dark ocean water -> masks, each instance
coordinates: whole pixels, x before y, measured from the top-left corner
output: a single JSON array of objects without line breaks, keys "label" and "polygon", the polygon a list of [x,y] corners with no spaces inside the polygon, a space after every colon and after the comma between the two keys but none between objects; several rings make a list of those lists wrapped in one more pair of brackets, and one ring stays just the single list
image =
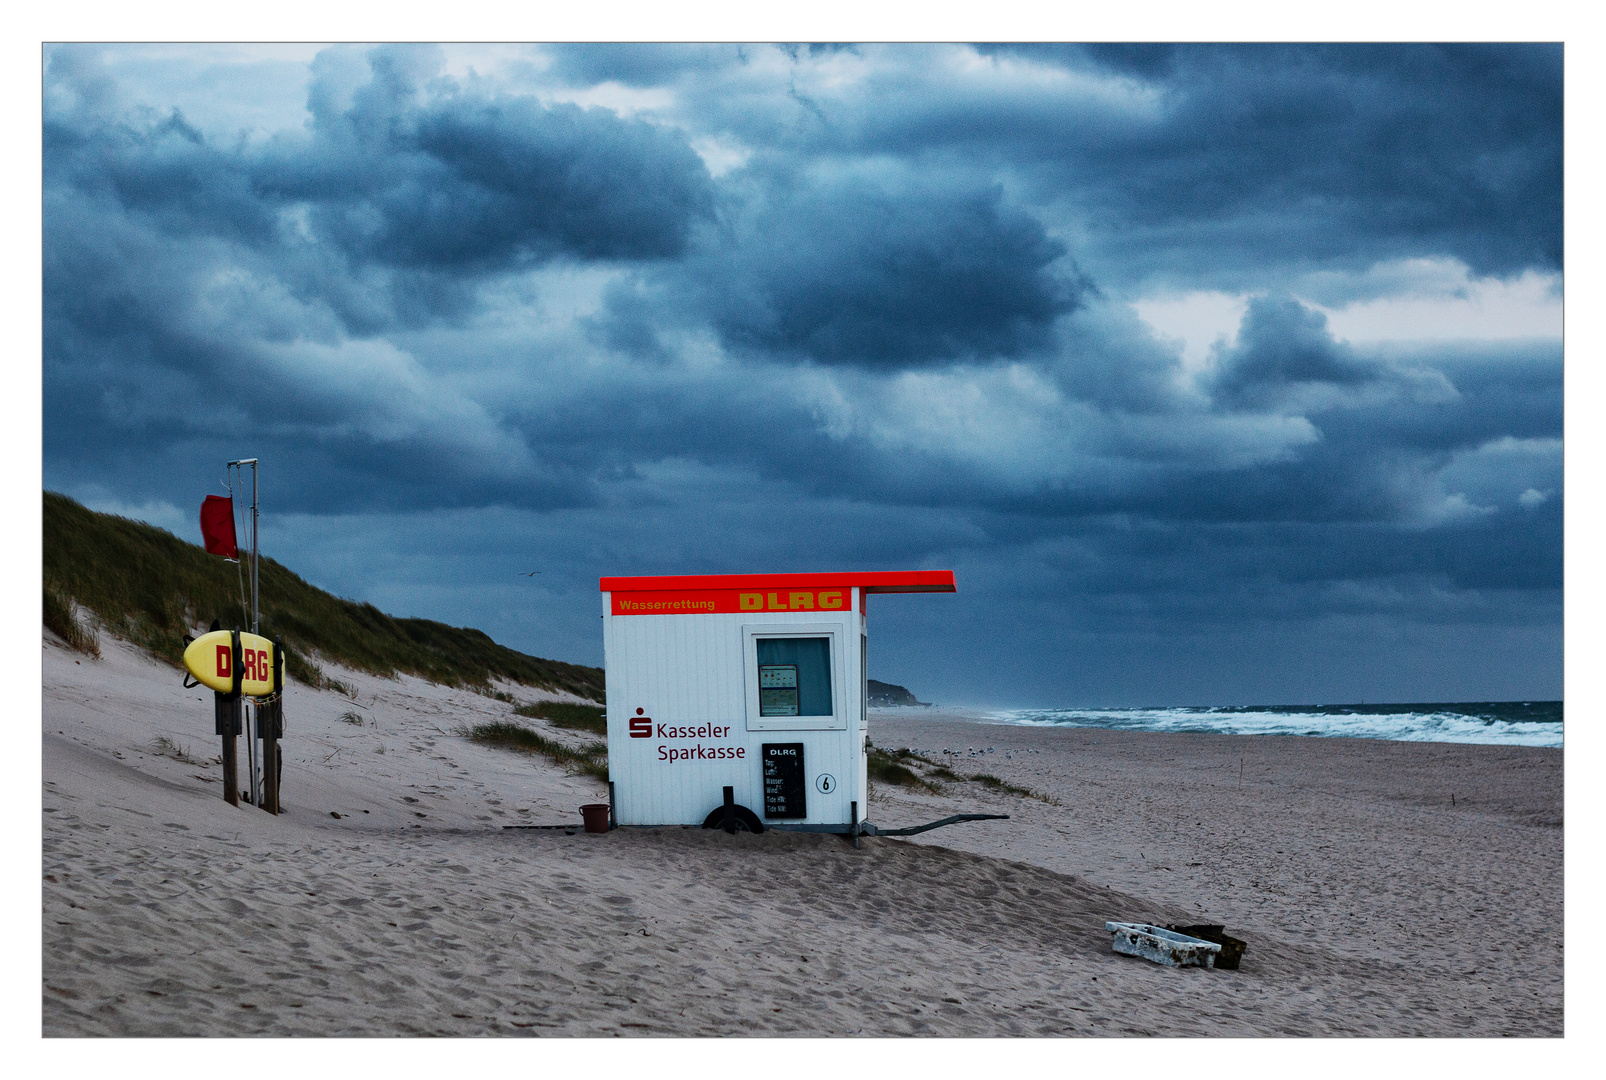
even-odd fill
[{"label": "dark ocean water", "polygon": [[1562,748],[1563,744],[1563,701],[1529,701],[1525,702],[1489,702],[1137,708],[1097,709],[1009,710],[985,714],[988,722],[1033,726],[1073,726],[1161,732],[1209,732],[1248,735],[1265,734],[1369,738],[1385,740],[1470,743]]}]

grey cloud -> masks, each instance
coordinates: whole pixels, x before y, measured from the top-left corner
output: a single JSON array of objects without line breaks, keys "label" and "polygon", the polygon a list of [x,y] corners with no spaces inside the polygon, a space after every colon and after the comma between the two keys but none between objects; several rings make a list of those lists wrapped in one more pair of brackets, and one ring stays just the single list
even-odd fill
[{"label": "grey cloud", "polygon": [[960,360],[1016,356],[1047,346],[1055,319],[1075,309],[1085,285],[1060,244],[1030,215],[1006,202],[997,187],[963,187],[872,175],[791,182],[776,176],[727,212],[725,228],[708,242],[671,290],[690,297],[732,348],[740,352],[874,368],[918,367]]},{"label": "grey cloud", "polygon": [[[1087,232],[1078,256],[1103,283],[1127,287],[1153,281],[1213,288],[1264,290],[1269,266],[1297,271],[1341,267],[1354,271],[1403,255],[1459,257],[1477,274],[1506,276],[1530,267],[1559,269],[1562,263],[1562,51],[1560,45],[1260,46],[1002,46],[981,48],[995,57],[1068,69],[1083,78],[1063,82],[1022,78],[1015,94],[969,87],[939,95],[914,71],[860,99],[852,88],[824,107],[833,122],[810,129],[799,145],[834,152],[917,154],[958,164],[988,159],[1013,172],[1041,203],[1060,207],[1068,223]],[[1108,81],[1103,95],[1085,90],[1089,77]]]},{"label": "grey cloud", "polygon": [[176,108],[163,117],[137,115],[112,122],[95,117],[45,117],[43,143],[47,189],[70,187],[81,197],[109,200],[130,213],[147,217],[164,230],[179,234],[218,235],[255,243],[270,241],[275,231],[275,216],[254,191],[249,176],[230,153],[208,145]]},{"label": "grey cloud", "polygon": [[589,86],[611,81],[634,87],[653,87],[673,82],[681,76],[706,71],[709,67],[741,62],[746,50],[740,45],[702,45],[647,43],[597,43],[593,44],[563,44],[548,46],[546,50],[552,58],[551,73],[570,85]]},{"label": "grey cloud", "polygon": [[374,77],[344,114],[317,113],[312,145],[282,146],[257,168],[258,188],[275,200],[313,206],[317,228],[357,259],[397,266],[477,272],[499,270],[561,256],[579,259],[647,259],[674,256],[683,249],[692,220],[707,214],[712,201],[705,168],[683,139],[648,124],[621,120],[610,111],[566,105],[544,106],[527,99],[471,96],[444,87],[420,102],[418,85],[380,55],[373,57]]},{"label": "grey cloud", "polygon": [[1359,273],[1330,270],[1322,270],[1300,276],[1290,289],[1330,309],[1384,298],[1466,298],[1473,281],[1467,266],[1455,259],[1417,259],[1413,260],[1396,260],[1376,264]]},{"label": "grey cloud", "polygon": [[1163,344],[1129,306],[1091,297],[1070,317],[1061,319],[1056,327],[1056,339],[1050,356],[1042,362],[1053,379],[1074,400],[1088,403],[1101,410],[1133,414],[1165,414],[1189,409],[1179,383],[1181,362],[1174,348]]},{"label": "grey cloud", "polygon": [[[570,574],[954,565],[965,592],[931,615],[976,636],[1027,625],[1117,671],[1211,632],[1250,647],[1249,626],[1342,650],[1348,634],[1394,627],[1415,638],[1398,671],[1448,650],[1466,627],[1540,651],[1560,615],[1563,373],[1560,342],[1358,347],[1336,340],[1317,312],[1267,288],[1322,280],[1333,296],[1443,290],[1470,273],[1552,266],[1546,206],[1559,206],[1548,50],[1064,50],[1023,54],[1088,77],[961,85],[927,54],[870,46],[836,60],[842,86],[810,83],[818,57],[673,49],[647,54],[556,50],[560,78],[672,87],[674,104],[641,120],[505,94],[493,77],[452,85],[432,50],[326,51],[313,68],[307,128],[234,144],[201,135],[180,106],[152,113],[121,107],[118,86],[74,50],[51,53],[44,134],[44,442],[46,486],[184,507],[215,487],[217,462],[249,452],[271,463],[273,512],[306,515],[276,543],[340,591],[368,590],[396,611],[479,623],[520,646],[572,655],[595,621],[595,582],[551,594],[551,620],[475,614],[496,602],[490,573],[520,551],[546,550]],[[1196,289],[1230,279],[1257,293],[1232,345],[1197,376],[1117,298],[1165,273]],[[952,640],[891,599],[876,616],[935,686]],[[747,161],[713,178],[688,146],[708,136],[741,146]],[[963,677],[984,686],[1016,662],[990,653]],[[1532,214],[1505,215],[1506,183],[1531,186]],[[1412,263],[1367,270],[1381,256],[1454,268],[1422,285]],[[384,573],[354,568],[347,548],[360,532]],[[1452,106],[1482,112],[1413,146]],[[1039,643],[1021,647],[1039,666],[1064,659]],[[1195,686],[1149,664],[1153,687]]]},{"label": "grey cloud", "polygon": [[1335,340],[1327,329],[1326,316],[1288,297],[1254,297],[1247,306],[1234,346],[1217,345],[1213,350],[1214,372],[1208,384],[1219,401],[1231,407],[1274,407],[1304,387],[1355,387],[1380,375],[1379,367],[1359,359],[1351,348]]},{"label": "grey cloud", "polygon": [[[1555,46],[1464,46],[1396,47],[1335,46],[1322,48],[1247,46],[1236,49],[1178,49],[1172,67],[1156,81],[1172,102],[1161,125],[1110,141],[1082,160],[1115,181],[1095,196],[1098,205],[1153,242],[1178,239],[1174,224],[1218,225],[1213,238],[1291,261],[1342,260],[1348,255],[1372,262],[1407,251],[1455,255],[1480,273],[1510,274],[1528,266],[1559,268],[1562,260],[1561,147],[1561,49]],[[1112,250],[1133,250],[1112,235]]]},{"label": "grey cloud", "polygon": [[[247,246],[277,261],[276,275],[306,300],[326,303],[360,333],[439,317],[458,318],[472,308],[475,279],[555,260],[645,260],[669,258],[683,251],[693,223],[711,211],[712,195],[707,169],[681,136],[649,124],[621,120],[611,111],[468,93],[438,75],[439,50],[383,48],[365,55],[366,79],[353,85],[352,58],[328,62],[310,88],[311,134],[281,133],[264,145],[213,146],[175,110],[164,116],[107,120],[102,113],[71,109],[45,117],[45,169],[48,194],[68,200],[108,200],[175,236],[212,236]],[[47,79],[59,68],[73,77],[75,52],[54,53]]]}]

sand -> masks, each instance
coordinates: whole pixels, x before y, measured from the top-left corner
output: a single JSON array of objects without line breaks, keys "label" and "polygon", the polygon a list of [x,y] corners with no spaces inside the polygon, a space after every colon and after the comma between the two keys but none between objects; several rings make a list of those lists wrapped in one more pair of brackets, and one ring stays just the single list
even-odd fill
[{"label": "sand", "polygon": [[[865,838],[857,851],[839,837],[776,833],[730,836],[693,829],[621,830],[606,835],[500,828],[511,823],[572,823],[603,787],[535,759],[469,742],[464,727],[509,714],[506,702],[422,683],[330,671],[355,686],[356,700],[293,685],[288,692],[283,816],[222,802],[209,693],[182,690],[178,673],[103,635],[100,661],[72,653],[47,634],[43,650],[43,1030],[45,1035],[1169,1035],[1559,1035],[1563,1032],[1561,751],[1295,738],[1162,735],[981,726],[953,713],[882,710],[871,717],[876,744],[925,748],[960,774],[986,773],[1036,793],[1022,797],[975,782],[947,783],[940,794],[876,787],[868,817],[889,828],[965,811],[1011,813],[1010,820],[956,826],[907,839]],[[1105,919],[1223,922],[1250,946],[1239,972],[1169,969],[1111,953]]]}]

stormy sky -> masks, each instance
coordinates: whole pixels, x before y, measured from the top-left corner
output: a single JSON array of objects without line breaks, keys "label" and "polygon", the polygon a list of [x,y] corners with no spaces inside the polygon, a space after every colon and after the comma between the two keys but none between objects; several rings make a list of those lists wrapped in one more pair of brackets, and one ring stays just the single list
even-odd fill
[{"label": "stormy sky", "polygon": [[45,487],[198,540],[197,510],[235,456],[262,458],[264,551],[320,586],[394,612],[472,626],[534,654],[601,664],[599,575],[938,568],[957,572],[958,595],[871,598],[872,673],[938,702],[1006,705],[1195,704],[1526,699],[1562,696],[1562,49],[1558,46],[174,46],[46,47],[43,92],[43,458]]}]

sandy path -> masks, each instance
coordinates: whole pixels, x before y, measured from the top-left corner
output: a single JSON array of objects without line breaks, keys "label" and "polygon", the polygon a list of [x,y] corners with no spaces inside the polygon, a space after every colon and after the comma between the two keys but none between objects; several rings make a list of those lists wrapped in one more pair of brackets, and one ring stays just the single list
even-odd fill
[{"label": "sandy path", "polygon": [[[1054,750],[1045,742],[1065,733],[1015,732],[1044,754],[993,753],[983,770],[1047,791],[1060,805],[951,787],[945,798],[878,793],[872,818],[902,824],[976,806],[1008,807],[1015,819],[927,833],[925,843],[869,838],[858,851],[834,837],[773,833],[733,837],[696,830],[623,830],[602,836],[497,828],[510,820],[570,820],[597,785],[452,734],[473,717],[506,715],[506,704],[413,682],[358,681],[375,726],[347,724],[339,695],[293,691],[285,816],[229,807],[218,798],[209,702],[186,697],[173,673],[104,640],[105,660],[80,662],[52,642],[44,647],[44,1034],[944,1034],[1560,1034],[1560,948],[1519,943],[1468,969],[1464,937],[1424,934],[1412,956],[1332,930],[1340,908],[1372,895],[1369,918],[1399,915],[1403,896],[1424,905],[1445,879],[1472,885],[1459,846],[1478,828],[1492,840],[1480,900],[1509,895],[1560,911],[1560,827],[1519,820],[1513,811],[1454,814],[1344,786],[1289,794],[1309,751],[1268,749],[1263,789],[1226,815],[1221,792],[1187,776],[1164,746],[1129,739]],[[1110,953],[1106,917],[1177,918],[1217,912],[1252,940],[1241,972],[1172,971]],[[1232,865],[1189,867],[1178,855],[1231,825],[1239,843]],[[1330,829],[1320,860],[1283,866],[1269,852],[1311,850],[1315,827]],[[1141,861],[1105,833],[1119,825],[1148,825]],[[927,722],[909,729],[904,744],[917,745],[966,729]],[[196,765],[148,752],[163,733],[188,747]],[[1529,861],[1495,872],[1494,861],[1518,854],[1506,831],[1529,840]],[[874,728],[879,743],[897,742],[909,720],[889,719]],[[1464,918],[1473,896],[1452,892],[1437,911]],[[1449,940],[1451,953],[1420,949]]]}]

